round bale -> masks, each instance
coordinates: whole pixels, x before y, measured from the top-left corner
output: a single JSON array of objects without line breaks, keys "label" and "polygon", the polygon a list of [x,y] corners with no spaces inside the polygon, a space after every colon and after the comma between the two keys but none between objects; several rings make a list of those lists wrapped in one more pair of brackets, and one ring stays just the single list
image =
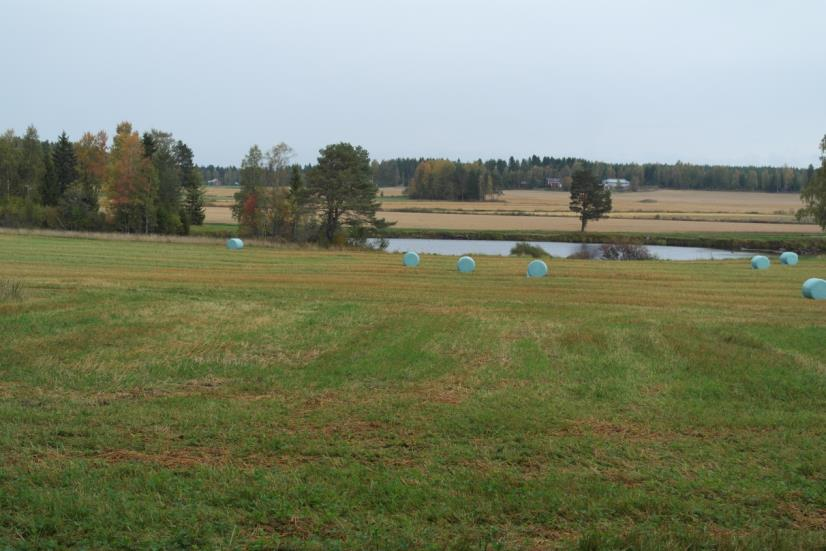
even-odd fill
[{"label": "round bale", "polygon": [[781,264],[793,266],[798,264],[799,259],[798,255],[794,252],[790,251],[786,251],[779,256]]},{"label": "round bale", "polygon": [[544,261],[537,259],[531,261],[528,265],[527,272],[527,277],[545,277],[548,273],[548,266]]},{"label": "round bale", "polygon": [[457,262],[457,268],[459,272],[464,273],[469,273],[475,270],[476,263],[471,257],[467,256],[462,256]]},{"label": "round bale", "polygon": [[226,247],[231,250],[238,250],[243,249],[244,245],[243,241],[238,238],[230,238],[226,243]]},{"label": "round bale", "polygon": [[403,256],[403,265],[406,267],[417,267],[420,262],[420,257],[416,252],[412,251],[407,251]]},{"label": "round bale", "polygon": [[751,258],[751,265],[753,269],[764,270],[770,268],[770,260],[766,256],[758,255]]},{"label": "round bale", "polygon": [[803,297],[815,300],[826,300],[826,280],[815,278],[810,278],[803,283],[802,292]]}]

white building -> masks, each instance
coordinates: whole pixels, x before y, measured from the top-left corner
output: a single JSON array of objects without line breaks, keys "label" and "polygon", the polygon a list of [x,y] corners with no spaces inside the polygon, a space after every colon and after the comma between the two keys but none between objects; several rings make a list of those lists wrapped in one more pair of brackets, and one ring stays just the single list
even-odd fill
[{"label": "white building", "polygon": [[602,182],[604,188],[609,189],[626,190],[630,188],[631,184],[628,180],[624,179],[604,179]]}]

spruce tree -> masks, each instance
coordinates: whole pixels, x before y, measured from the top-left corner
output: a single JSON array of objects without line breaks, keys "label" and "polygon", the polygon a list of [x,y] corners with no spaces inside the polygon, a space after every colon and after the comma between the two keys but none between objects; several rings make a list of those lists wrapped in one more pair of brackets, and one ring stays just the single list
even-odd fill
[{"label": "spruce tree", "polygon": [[56,206],[61,196],[59,187],[58,180],[52,155],[50,154],[48,145],[44,145],[43,164],[43,172],[40,183],[40,200],[44,206]]},{"label": "spruce tree", "polygon": [[183,217],[188,225],[202,225],[205,217],[204,204],[203,179],[198,169],[194,166],[192,150],[180,140],[176,143],[176,160],[180,176],[180,179],[184,194],[183,205]]},{"label": "spruce tree", "polygon": [[60,136],[57,142],[53,147],[52,152],[52,160],[54,167],[57,197],[51,199],[54,201],[46,204],[57,204],[60,199],[69,187],[77,178],[77,161],[73,145],[64,130]]}]

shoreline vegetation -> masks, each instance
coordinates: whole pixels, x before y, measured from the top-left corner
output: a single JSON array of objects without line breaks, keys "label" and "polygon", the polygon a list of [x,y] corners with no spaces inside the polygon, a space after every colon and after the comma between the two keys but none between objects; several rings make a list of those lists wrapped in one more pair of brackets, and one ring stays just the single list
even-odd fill
[{"label": "shoreline vegetation", "polygon": [[[372,237],[395,238],[514,241],[544,241],[598,243],[622,243],[648,245],[700,247],[746,251],[751,250],[777,252],[787,250],[796,250],[814,253],[826,253],[826,236],[805,234],[744,234],[718,233],[698,234],[692,233],[654,234],[625,233],[559,232],[508,230],[461,230],[439,229],[414,229],[391,227],[376,234]],[[205,235],[228,238],[236,233],[232,224],[207,224],[192,231],[194,236]]]},{"label": "shoreline vegetation", "polygon": [[735,251],[746,251],[753,250],[777,252],[787,250],[798,250],[811,253],[826,253],[826,236],[805,234],[752,234],[710,233],[706,234],[688,233],[652,233],[648,234],[636,233],[559,232],[507,230],[483,230],[473,231],[438,229],[426,230],[398,228],[392,228],[381,232],[381,238],[402,238],[519,241],[552,241],[572,243],[610,243],[714,248]]},{"label": "shoreline vegetation", "polygon": [[[648,245],[710,248],[733,251],[749,251],[775,253],[791,250],[805,254],[826,254],[826,237],[813,237],[805,235],[777,234],[757,234],[748,236],[723,234],[696,235],[690,234],[642,234],[588,233],[583,236],[577,232],[472,231],[444,230],[437,229],[427,230],[393,228],[372,236],[378,238],[478,240],[528,242],[546,241],[572,243],[629,245]],[[187,236],[160,234],[128,234],[116,232],[98,232],[21,228],[0,228],[0,235],[33,236],[118,241],[194,244],[212,244],[238,235],[237,227],[230,224],[206,224],[195,229]],[[245,243],[259,247],[286,249],[298,249],[339,250],[347,246],[323,247],[317,244],[246,238]]]}]

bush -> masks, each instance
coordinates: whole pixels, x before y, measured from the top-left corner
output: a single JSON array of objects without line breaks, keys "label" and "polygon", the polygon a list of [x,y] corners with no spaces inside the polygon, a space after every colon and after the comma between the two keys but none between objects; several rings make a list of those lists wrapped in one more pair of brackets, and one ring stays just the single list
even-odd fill
[{"label": "bush", "polygon": [[12,197],[0,204],[0,226],[20,228],[23,227],[45,227],[46,217],[45,207],[35,202],[16,197]]},{"label": "bush", "polygon": [[633,244],[603,244],[600,249],[601,253],[601,258],[607,260],[653,260],[657,258],[656,255],[652,254],[645,246]]},{"label": "bush", "polygon": [[516,256],[530,256],[534,258],[551,257],[545,250],[538,246],[525,242],[519,242],[511,249],[510,254]]},{"label": "bush", "polygon": [[156,233],[175,235],[186,235],[188,232],[188,225],[184,224],[179,214],[163,208],[157,210],[155,234]]},{"label": "bush", "polygon": [[587,260],[594,259],[599,257],[599,249],[588,248],[584,244],[578,251],[571,254],[566,258],[571,259],[576,259]]}]

